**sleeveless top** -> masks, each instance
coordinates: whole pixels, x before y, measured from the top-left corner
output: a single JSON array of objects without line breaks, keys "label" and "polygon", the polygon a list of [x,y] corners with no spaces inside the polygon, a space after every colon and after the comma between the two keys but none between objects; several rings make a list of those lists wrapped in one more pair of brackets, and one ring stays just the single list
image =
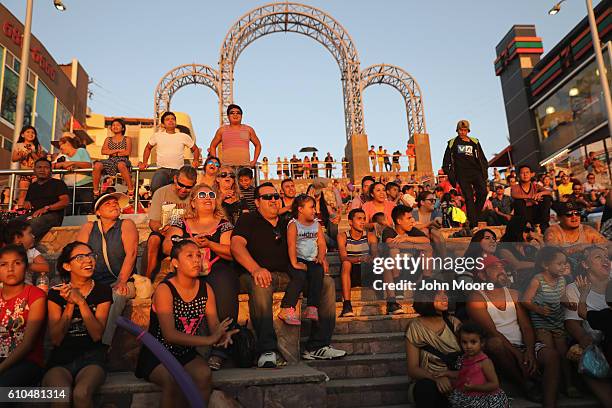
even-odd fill
[{"label": "sleeveless top", "polygon": [[[114,224],[104,235],[107,247],[108,260],[112,270],[109,271],[104,258],[103,251],[103,244],[99,221],[95,221],[87,242],[97,256],[93,280],[97,283],[112,284],[117,280],[126,255],[121,237],[122,235],[121,230],[123,219],[118,219]],[[132,274],[136,272],[136,262],[133,268]]]},{"label": "sleeveless top", "polygon": [[497,331],[501,333],[512,344],[519,345],[523,345],[522,334],[519,327],[515,304],[509,291],[508,288],[503,288],[505,295],[505,310],[498,309],[490,300],[483,291],[478,291],[487,303],[487,310],[492,320],[495,324]]},{"label": "sleeveless top", "polygon": [[[234,226],[230,222],[225,219],[221,219],[214,231],[210,234],[204,234],[207,239],[216,243],[220,243],[221,236],[224,232],[233,230]],[[228,264],[232,262],[221,258],[210,248],[201,248],[202,254],[205,260],[209,261],[211,266],[217,262]],[[198,234],[191,232],[185,221],[181,219],[174,223],[172,225],[182,229],[182,239],[189,239]]]},{"label": "sleeveless top", "polygon": [[297,257],[309,261],[315,261],[318,254],[317,237],[320,223],[316,218],[311,225],[305,225],[301,223],[296,219],[290,220],[288,225],[295,224],[297,231],[297,238],[296,243]]},{"label": "sleeveless top", "polygon": [[221,156],[222,164],[233,165],[248,165],[250,162],[249,143],[250,139],[248,127],[242,124],[239,130],[230,129],[228,125],[224,126],[221,134],[222,150]]},{"label": "sleeveless top", "polygon": [[[479,363],[488,359],[487,355],[482,352],[472,357],[463,356],[460,370],[459,371],[457,380],[453,383],[454,389],[463,390],[465,384],[468,383],[474,385],[481,385],[486,383],[487,381],[482,368]],[[484,392],[470,391],[461,391],[467,395],[474,396],[488,394]]]},{"label": "sleeveless top", "polygon": [[[199,289],[195,297],[189,303],[183,300],[175,287],[170,280],[166,280],[161,283],[167,285],[171,291],[173,298],[173,312],[175,329],[180,332],[190,335],[197,335],[200,328],[205,321],[207,297],[206,278],[198,278]],[[195,347],[179,345],[170,343],[164,338],[154,306],[152,306],[150,314],[150,322],[149,333],[159,341],[174,357],[178,358],[190,352],[195,352]]]},{"label": "sleeveless top", "polygon": [[[127,148],[127,139],[124,135],[119,143],[115,142],[114,142],[112,137],[109,137],[108,148],[111,150],[122,150]],[[129,157],[127,156],[121,156],[117,155],[116,157]]]},{"label": "sleeveless top", "polygon": [[542,306],[546,306],[551,310],[551,314],[545,316],[531,311],[529,312],[533,327],[536,329],[557,330],[563,330],[565,313],[561,305],[561,297],[566,285],[565,279],[559,277],[556,285],[550,286],[541,274],[533,276],[539,281],[539,286],[533,299],[533,303]]},{"label": "sleeveless top", "polygon": [[366,232],[363,232],[361,238],[357,239],[352,238],[350,231],[346,231],[346,245],[347,255],[350,257],[355,257],[368,256],[370,250]]}]

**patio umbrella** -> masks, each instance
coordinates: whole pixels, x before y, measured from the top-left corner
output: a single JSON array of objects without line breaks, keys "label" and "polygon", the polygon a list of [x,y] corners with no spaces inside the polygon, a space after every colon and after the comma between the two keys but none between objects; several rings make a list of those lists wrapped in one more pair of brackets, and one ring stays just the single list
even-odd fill
[{"label": "patio umbrella", "polygon": [[317,152],[318,150],[317,148],[313,147],[302,147],[299,152]]}]

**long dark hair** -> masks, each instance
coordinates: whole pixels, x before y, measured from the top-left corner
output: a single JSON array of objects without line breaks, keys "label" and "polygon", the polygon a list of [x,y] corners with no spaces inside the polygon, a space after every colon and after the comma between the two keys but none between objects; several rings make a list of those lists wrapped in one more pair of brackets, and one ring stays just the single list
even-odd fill
[{"label": "long dark hair", "polygon": [[[327,226],[330,220],[330,216],[326,200],[325,201],[325,196],[322,190],[321,189],[321,194],[319,200],[319,202],[321,218],[322,225]],[[315,189],[315,186],[312,184],[310,184],[307,189],[307,193],[311,188]],[[316,204],[316,198],[314,198],[315,202]]]},{"label": "long dark hair", "polygon": [[40,145],[40,144],[38,140],[37,131],[33,126],[29,125],[22,127],[18,140],[18,143],[24,143],[25,141],[24,133],[28,130],[33,130],[35,137],[32,143],[35,145],[35,149],[39,151]]},{"label": "long dark hair", "polygon": [[70,262],[70,259],[75,248],[80,246],[84,246],[88,248],[93,252],[93,250],[87,243],[79,241],[74,241],[65,246],[59,256],[57,260],[57,270],[61,278],[65,279],[70,277],[70,272],[64,268],[64,264]]},{"label": "long dark hair", "polygon": [[490,229],[485,228],[477,231],[473,236],[468,247],[468,248],[464,254],[464,258],[474,258],[482,257],[483,253],[482,247],[481,247],[480,243],[484,238],[485,233],[490,233],[497,239],[497,235]]},{"label": "long dark hair", "polygon": [[518,216],[516,215],[511,218],[506,227],[505,233],[501,238],[500,242],[524,242],[525,240],[522,234],[526,231],[527,225],[527,219],[523,216]]}]

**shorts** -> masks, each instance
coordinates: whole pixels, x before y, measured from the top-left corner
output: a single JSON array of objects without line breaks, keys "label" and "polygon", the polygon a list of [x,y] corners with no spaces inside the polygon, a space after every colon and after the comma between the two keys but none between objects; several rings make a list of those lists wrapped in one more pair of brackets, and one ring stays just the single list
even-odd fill
[{"label": "shorts", "polygon": [[350,275],[351,287],[358,287],[362,286],[362,282],[365,281],[365,280],[362,274],[364,269],[365,264],[359,263],[352,263],[351,268]]},{"label": "shorts", "polygon": [[[135,372],[135,376],[150,382],[150,375],[155,368],[161,364],[160,360],[147,347],[143,345],[140,352]],[[197,357],[199,355],[194,348],[179,356],[174,356],[176,359],[183,367]]]},{"label": "shorts", "polygon": [[563,339],[566,337],[566,333],[564,329],[552,329],[534,328],[536,341],[546,344],[550,344],[555,339]]},{"label": "shorts", "polygon": [[106,347],[102,346],[98,346],[93,349],[86,351],[71,361],[67,362],[60,362],[52,355],[48,365],[49,369],[55,367],[63,367],[69,371],[74,379],[80,371],[87,366],[96,365],[100,367],[104,370],[106,370],[105,364],[106,358]]}]

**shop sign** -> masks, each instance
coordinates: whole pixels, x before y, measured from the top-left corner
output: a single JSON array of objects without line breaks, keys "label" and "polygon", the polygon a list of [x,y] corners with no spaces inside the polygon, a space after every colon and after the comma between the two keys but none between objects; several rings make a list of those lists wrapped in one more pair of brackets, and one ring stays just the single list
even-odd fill
[{"label": "shop sign", "polygon": [[[55,80],[56,70],[51,60],[43,55],[43,51],[41,47],[37,46],[31,46],[30,51],[32,61],[38,65],[52,80]],[[23,34],[14,25],[7,21],[3,24],[2,29],[5,36],[11,39],[13,43],[20,47],[22,46]]]}]

